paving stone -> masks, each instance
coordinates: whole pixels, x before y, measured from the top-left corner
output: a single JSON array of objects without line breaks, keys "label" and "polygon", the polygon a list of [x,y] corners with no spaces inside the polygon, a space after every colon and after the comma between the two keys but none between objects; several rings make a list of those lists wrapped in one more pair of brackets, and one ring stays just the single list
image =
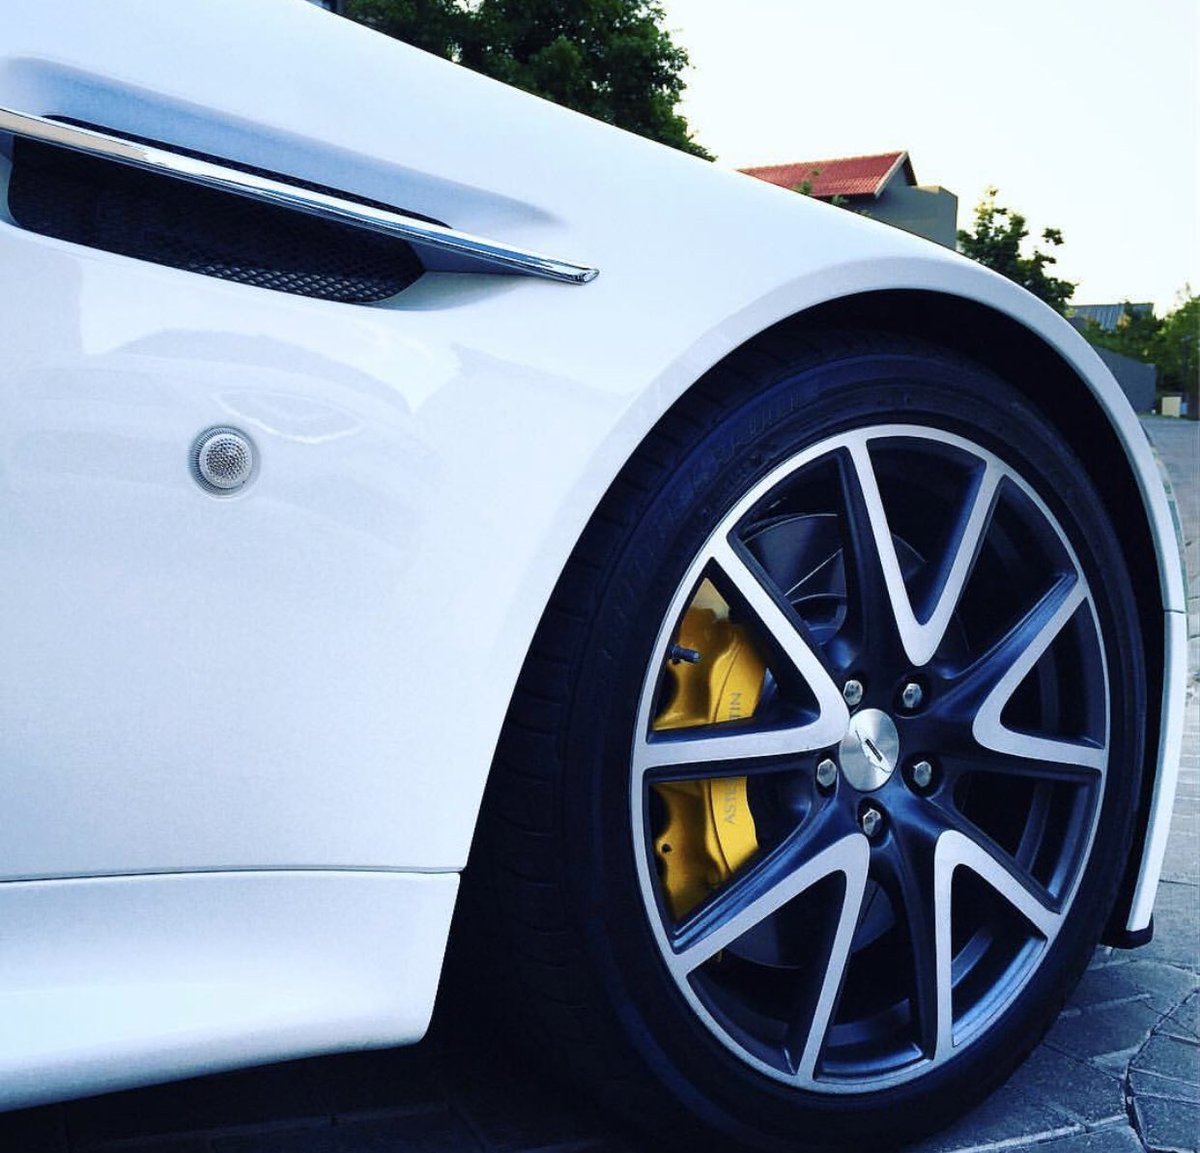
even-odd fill
[{"label": "paving stone", "polygon": [[1182,969],[1200,973],[1200,889],[1193,885],[1166,881],[1158,887],[1155,910],[1155,937],[1150,943],[1137,951],[1138,960],[1164,961]]},{"label": "paving stone", "polygon": [[1200,993],[1193,993],[1170,1013],[1163,1027],[1168,1028],[1172,1023],[1184,1031],[1185,1036],[1189,1035],[1200,1039]]},{"label": "paving stone", "polygon": [[1144,1146],[1128,1124],[1121,1126],[1114,1126],[1090,1132],[1076,1134],[1040,1143],[1003,1147],[1003,1153],[1144,1153]]},{"label": "paving stone", "polygon": [[944,1131],[916,1144],[905,1147],[905,1153],[961,1153],[1001,1142],[1019,1144],[1023,1140],[1030,1144],[1082,1131],[1084,1127],[1035,1095],[1031,1096],[1010,1082],[968,1115]]},{"label": "paving stone", "polygon": [[1167,1100],[1151,1097],[1137,1097],[1133,1104],[1141,1137],[1146,1147],[1154,1151],[1195,1153],[1200,1141],[1200,1105]]},{"label": "paving stone", "polygon": [[1200,986],[1200,977],[1195,973],[1163,962],[1136,960],[1128,962],[1119,970],[1124,979],[1137,989],[1149,994],[1148,1002],[1154,1008],[1164,1012],[1173,1010]]},{"label": "paving stone", "polygon": [[1129,1086],[1133,1097],[1150,1096],[1182,1101],[1200,1102],[1200,1083],[1182,1081],[1137,1069],[1132,1069],[1129,1075]]},{"label": "paving stone", "polygon": [[562,1146],[530,1151],[530,1153],[645,1153],[645,1149],[635,1149],[635,1147],[617,1139],[606,1139],[598,1142],[589,1142],[580,1146]]},{"label": "paving stone", "polygon": [[1045,1044],[1086,1060],[1134,1051],[1145,1043],[1163,1015],[1139,1000],[1092,1008],[1078,1015],[1060,1017],[1047,1036]]},{"label": "paving stone", "polygon": [[300,1121],[319,1125],[329,1120],[311,1081],[310,1061],[297,1061],[90,1098],[66,1106],[67,1125],[72,1149],[82,1152],[119,1139],[129,1140],[172,1133],[213,1131],[283,1122],[293,1127]]},{"label": "paving stone", "polygon": [[1200,1036],[1194,1028],[1190,1028],[1185,1024],[1171,1016],[1166,1016],[1159,1026],[1156,1032],[1193,1044],[1200,1044]]},{"label": "paving stone", "polygon": [[1185,1082],[1200,1082],[1200,1045],[1157,1032],[1138,1053],[1131,1064],[1131,1068],[1153,1073]]},{"label": "paving stone", "polygon": [[615,1138],[607,1138],[580,1142],[555,1143],[551,1145],[528,1146],[522,1153],[647,1153],[644,1145],[637,1148]]},{"label": "paving stone", "polygon": [[510,1054],[504,1067],[470,1073],[464,1078],[461,1065],[455,1069],[456,1083],[447,1086],[448,1096],[454,1107],[480,1136],[490,1153],[521,1153],[548,1144],[585,1143],[611,1137],[611,1126],[599,1117],[576,1089],[560,1090],[558,1086],[548,1085],[545,1073],[528,1065],[520,1055]]},{"label": "paving stone", "polygon": [[1124,1084],[1120,1075],[1099,1069],[1068,1054],[1042,1045],[1014,1074],[1003,1090],[1020,1100],[1041,1103],[1073,1119],[1093,1125],[1125,1117]]},{"label": "paving stone", "polygon": [[148,1138],[132,1142],[122,1141],[107,1145],[94,1147],[103,1153],[211,1153],[212,1147],[207,1136],[199,1135],[167,1135]]},{"label": "paving stone", "polygon": [[1200,878],[1200,836],[1195,833],[1195,821],[1189,819],[1186,823],[1182,822],[1172,825],[1162,876],[1163,881],[1180,882],[1196,885]]},{"label": "paving stone", "polygon": [[484,1148],[460,1119],[448,1111],[358,1122],[321,1128],[246,1134],[215,1138],[211,1145],[212,1153],[483,1153]]},{"label": "paving stone", "polygon": [[[1147,991],[1144,986],[1134,980],[1127,964],[1109,964],[1102,967],[1088,969],[1070,998],[1066,1010],[1069,1016],[1073,1011],[1111,1003],[1134,1000],[1145,997]],[[1179,998],[1172,1002],[1172,1006],[1186,994],[1186,988]]]},{"label": "paving stone", "polygon": [[425,1047],[433,1053],[440,1087],[447,1102],[465,1119],[491,1153],[531,1153],[544,1147],[591,1148],[598,1142],[621,1142],[620,1130],[606,1118],[602,1118],[575,1084],[557,1081],[545,1065],[490,1026],[486,1016],[449,1000],[438,1011]]},{"label": "paving stone", "polygon": [[343,1054],[314,1060],[309,1071],[313,1091],[323,1110],[338,1120],[365,1113],[379,1114],[425,1111],[446,1105],[445,1096],[438,1082],[435,1069],[427,1051],[419,1046],[392,1050]]}]

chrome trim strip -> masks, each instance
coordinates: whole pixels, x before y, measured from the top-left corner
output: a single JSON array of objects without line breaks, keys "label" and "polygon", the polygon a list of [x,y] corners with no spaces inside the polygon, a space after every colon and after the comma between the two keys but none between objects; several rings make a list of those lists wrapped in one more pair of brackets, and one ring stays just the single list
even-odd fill
[{"label": "chrome trim strip", "polygon": [[69,149],[344,224],[392,236],[415,245],[449,253],[483,269],[528,275],[565,283],[584,284],[596,279],[598,269],[573,264],[404,215],[400,212],[378,208],[307,189],[112,135],[0,107],[0,131]]}]

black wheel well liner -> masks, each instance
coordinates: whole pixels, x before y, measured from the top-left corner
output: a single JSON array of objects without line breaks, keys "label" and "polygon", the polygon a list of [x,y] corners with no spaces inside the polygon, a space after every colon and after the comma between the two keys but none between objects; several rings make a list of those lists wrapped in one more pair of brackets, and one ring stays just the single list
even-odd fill
[{"label": "black wheel well liner", "polygon": [[[1157,763],[1161,718],[1156,702],[1161,701],[1165,653],[1163,611],[1157,555],[1137,482],[1116,432],[1086,383],[1057,351],[1017,321],[978,302],[929,290],[885,290],[836,299],[807,309],[769,330],[777,340],[781,328],[790,333],[868,330],[918,338],[963,354],[1007,380],[1051,421],[1084,464],[1115,527],[1135,593],[1144,646],[1148,710],[1139,819],[1122,886],[1103,938],[1104,943],[1118,945],[1131,943],[1125,926],[1141,861]],[[746,342],[751,345],[768,334],[762,333]]]}]

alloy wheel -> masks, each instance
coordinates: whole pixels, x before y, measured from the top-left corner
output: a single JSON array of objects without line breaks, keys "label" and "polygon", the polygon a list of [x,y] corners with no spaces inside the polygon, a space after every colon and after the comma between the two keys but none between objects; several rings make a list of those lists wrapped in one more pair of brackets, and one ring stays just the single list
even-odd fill
[{"label": "alloy wheel", "polygon": [[643,685],[631,754],[630,810],[641,898],[664,965],[698,1020],[729,1052],[775,1080],[819,1094],[861,1092],[912,1080],[953,1059],[1012,1005],[1048,953],[1078,888],[1099,821],[1109,749],[1108,677],[1098,616],[1087,579],[1061,524],[1029,482],[992,450],[964,437],[926,425],[880,424],[830,435],[793,456],[753,486],[727,512],[688,567],[665,615]]}]

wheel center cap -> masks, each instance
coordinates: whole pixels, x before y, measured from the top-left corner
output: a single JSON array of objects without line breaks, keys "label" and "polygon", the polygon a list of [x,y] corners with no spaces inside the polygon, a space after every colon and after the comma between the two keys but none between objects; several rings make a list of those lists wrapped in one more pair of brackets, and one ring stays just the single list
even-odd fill
[{"label": "wheel center cap", "polygon": [[886,713],[877,709],[867,709],[852,715],[846,735],[839,746],[839,759],[843,775],[850,785],[862,792],[874,791],[889,780],[899,760],[899,736],[894,722]]}]

